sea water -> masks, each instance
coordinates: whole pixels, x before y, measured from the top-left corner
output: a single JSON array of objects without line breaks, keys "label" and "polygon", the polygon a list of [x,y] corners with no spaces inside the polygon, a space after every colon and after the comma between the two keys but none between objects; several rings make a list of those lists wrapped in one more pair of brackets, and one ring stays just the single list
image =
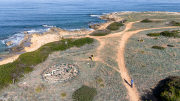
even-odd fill
[{"label": "sea water", "polygon": [[[4,0],[6,1],[1,1],[0,6],[0,53],[2,53],[9,48],[10,48],[19,44],[20,42],[24,37],[24,31],[28,31],[29,33],[40,32],[40,33],[45,31],[53,27],[58,27],[63,29],[72,30],[86,28],[84,29],[89,29],[88,23],[89,24],[106,22],[98,17],[103,14],[106,14],[111,12],[132,11],[161,11],[180,12],[180,6],[179,8],[180,3],[166,3],[144,2],[127,2],[129,1],[124,2],[120,0],[27,0],[29,1],[23,0]],[[11,41],[14,43],[10,46],[6,46],[5,42],[9,42],[7,41]]]}]

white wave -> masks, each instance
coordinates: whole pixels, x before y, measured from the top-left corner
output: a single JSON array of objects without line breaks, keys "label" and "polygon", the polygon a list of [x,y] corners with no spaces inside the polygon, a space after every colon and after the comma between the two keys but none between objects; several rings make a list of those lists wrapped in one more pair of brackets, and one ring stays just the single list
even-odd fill
[{"label": "white wave", "polygon": [[82,29],[69,29],[69,31],[76,31],[76,30],[80,31]]},{"label": "white wave", "polygon": [[102,13],[102,15],[106,15],[110,13]]},{"label": "white wave", "polygon": [[20,43],[24,38],[24,33],[21,32],[21,33],[16,34],[11,36],[11,37],[8,38],[0,41],[4,42],[2,43],[5,44],[8,42],[12,41],[12,45],[8,46],[9,47],[15,46],[19,44],[20,44]]},{"label": "white wave", "polygon": [[5,41],[3,40],[0,41],[4,44],[5,44]]},{"label": "white wave", "polygon": [[95,17],[100,18],[101,15],[98,15],[90,14],[91,17]]},{"label": "white wave", "polygon": [[45,28],[47,29],[42,29],[34,30],[34,29],[26,32],[30,33],[28,34],[35,33],[39,33],[47,31],[49,28]]},{"label": "white wave", "polygon": [[43,27],[48,28],[56,27],[56,26],[44,25],[42,25]]}]

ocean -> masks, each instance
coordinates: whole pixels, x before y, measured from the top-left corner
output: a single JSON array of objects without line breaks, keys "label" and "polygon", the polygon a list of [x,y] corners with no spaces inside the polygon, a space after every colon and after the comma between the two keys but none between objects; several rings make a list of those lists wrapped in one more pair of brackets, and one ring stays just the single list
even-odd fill
[{"label": "ocean", "polygon": [[[14,1],[10,0],[12,1],[2,2],[0,4],[0,53],[10,52],[6,50],[8,50],[8,49],[19,44],[22,39],[23,39],[24,35],[23,31],[27,31],[30,33],[38,32],[40,33],[45,31],[52,27],[58,27],[63,29],[72,30],[85,28],[86,29],[90,29],[88,25],[91,23],[101,23],[106,21],[100,19],[99,16],[105,14],[112,12],[131,11],[139,12],[140,11],[163,11],[176,12],[180,12],[180,3],[162,3],[148,2],[150,3],[144,2],[123,2],[119,0],[88,0],[90,1],[84,0],[54,0],[50,1],[46,0],[34,1]],[[7,41],[11,41],[14,43],[10,46],[6,46],[5,42],[9,42]]]}]

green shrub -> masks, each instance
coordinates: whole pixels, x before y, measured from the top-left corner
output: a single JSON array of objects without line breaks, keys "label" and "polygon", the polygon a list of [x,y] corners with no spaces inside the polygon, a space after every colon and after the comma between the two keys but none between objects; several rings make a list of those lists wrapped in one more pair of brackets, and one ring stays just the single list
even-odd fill
[{"label": "green shrub", "polygon": [[139,22],[147,23],[154,22],[148,19],[145,19]]},{"label": "green shrub", "polygon": [[82,38],[74,41],[74,44],[76,47],[80,47],[86,44],[89,44],[93,42],[95,40],[87,37],[86,38]]},{"label": "green shrub", "polygon": [[180,22],[172,21],[169,23],[173,26],[180,26]]},{"label": "green shrub", "polygon": [[165,79],[160,81],[153,91],[154,95],[158,98],[164,101],[179,101],[180,99],[180,76],[170,76]]},{"label": "green shrub", "polygon": [[115,22],[111,24],[105,29],[107,29],[111,31],[119,30],[120,25],[121,26],[124,26],[124,24],[117,22]]},{"label": "green shrub", "polygon": [[180,38],[179,31],[177,30],[173,30],[175,31],[164,31],[160,33],[149,33],[145,35],[150,36],[160,36],[160,35],[168,37],[173,37],[178,38],[176,37]]},{"label": "green shrub", "polygon": [[97,30],[91,33],[90,36],[103,36],[107,35],[111,33],[112,32],[106,29],[102,29],[104,30]]},{"label": "green shrub", "polygon": [[35,90],[37,92],[35,93],[39,93],[46,88],[45,87],[45,86],[41,84],[42,85],[38,85]]},{"label": "green shrub", "polygon": [[140,42],[144,42],[144,40],[142,39],[137,40]]},{"label": "green shrub", "polygon": [[100,87],[104,87],[105,85],[102,83],[101,82]]},{"label": "green shrub", "polygon": [[99,83],[103,82],[103,79],[99,78],[97,78],[97,83]]},{"label": "green shrub", "polygon": [[37,50],[32,52],[28,52],[20,55],[18,59],[11,63],[6,64],[2,65],[0,65],[0,89],[1,89],[11,83],[13,83],[13,80],[14,78],[16,82],[18,79],[18,78],[22,77],[24,73],[27,73],[32,71],[34,66],[46,60],[49,55],[50,54],[55,51],[60,51],[68,49],[68,48],[76,46],[77,47],[83,46],[83,45],[92,43],[94,40],[95,39],[85,37],[87,38],[84,38],[78,39],[74,41],[71,39],[64,39],[59,41],[48,43],[42,46]]},{"label": "green shrub", "polygon": [[160,36],[160,33],[148,33],[150,34],[145,34],[148,36]]},{"label": "green shrub", "polygon": [[168,37],[180,37],[178,31],[164,31],[160,33],[160,35]]},{"label": "green shrub", "polygon": [[162,50],[166,49],[165,48],[160,46],[152,46],[152,48]]},{"label": "green shrub", "polygon": [[83,85],[82,87],[78,89],[73,93],[72,98],[73,99],[76,101],[92,101],[95,95],[96,97],[97,93],[97,92],[95,88],[91,88],[87,86]]},{"label": "green shrub", "polygon": [[62,98],[66,97],[67,94],[64,92],[62,92],[61,95],[61,97],[64,97]]}]

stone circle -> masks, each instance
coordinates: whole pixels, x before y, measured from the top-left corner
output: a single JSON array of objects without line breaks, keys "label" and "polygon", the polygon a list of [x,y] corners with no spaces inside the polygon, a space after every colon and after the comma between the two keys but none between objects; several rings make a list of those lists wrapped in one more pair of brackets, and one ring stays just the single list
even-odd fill
[{"label": "stone circle", "polygon": [[78,72],[78,70],[77,66],[69,64],[65,64],[65,63],[63,64],[57,64],[50,67],[45,70],[42,75],[45,81],[52,82],[62,82],[67,81],[71,79],[76,76],[77,76]]}]

